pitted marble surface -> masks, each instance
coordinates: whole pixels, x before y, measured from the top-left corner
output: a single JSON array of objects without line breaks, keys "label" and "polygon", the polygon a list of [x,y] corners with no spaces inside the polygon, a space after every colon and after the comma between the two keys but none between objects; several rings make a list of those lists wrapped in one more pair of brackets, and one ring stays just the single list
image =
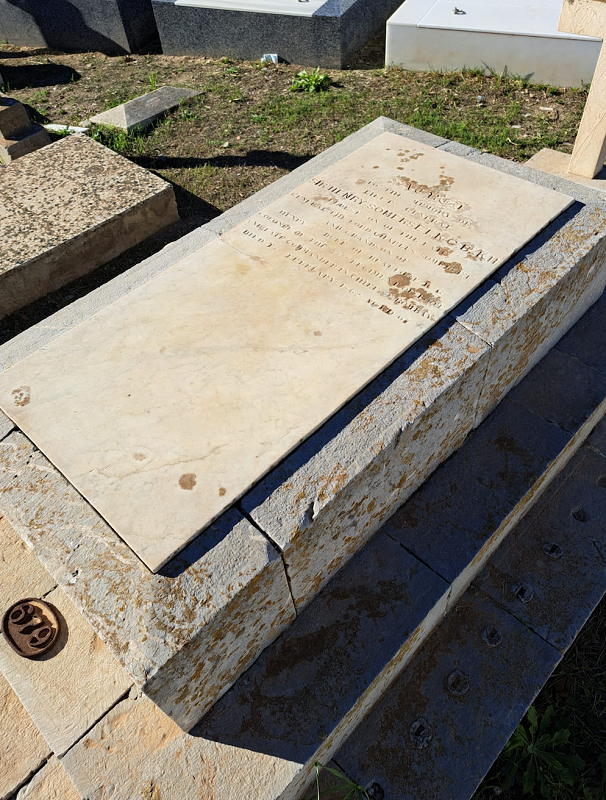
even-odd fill
[{"label": "pitted marble surface", "polygon": [[[166,182],[84,135],[77,134],[53,144],[12,164],[0,183],[0,275],[21,266],[60,245],[147,200],[168,188]],[[52,163],[53,184],[49,185],[49,167]]]},{"label": "pitted marble surface", "polygon": [[391,133],[385,133],[248,220],[0,376],[0,406],[41,449],[153,571],[157,571],[276,464],[483,281],[493,271],[573,202],[570,197],[512,178]]}]

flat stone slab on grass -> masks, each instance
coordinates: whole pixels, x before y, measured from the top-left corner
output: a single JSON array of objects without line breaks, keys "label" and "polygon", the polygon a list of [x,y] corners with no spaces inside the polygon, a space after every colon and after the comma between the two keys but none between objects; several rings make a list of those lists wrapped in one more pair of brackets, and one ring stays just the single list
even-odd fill
[{"label": "flat stone slab on grass", "polygon": [[154,91],[115,107],[109,110],[96,115],[88,120],[92,123],[120,128],[128,132],[146,128],[163,114],[179,106],[183,100],[190,99],[199,94],[198,92],[180,87],[164,86]]},{"label": "flat stone slab on grass", "polygon": [[570,204],[572,199],[386,132],[307,183],[64,336],[0,376],[0,405],[154,572],[158,570],[277,463]]},{"label": "flat stone slab on grass", "polygon": [[152,0],[156,20],[164,54],[169,55],[201,55],[217,57],[230,56],[247,60],[258,60],[265,54],[275,54],[288,62],[314,67],[318,66],[340,68],[346,65],[349,58],[368,42],[399,4],[399,0],[311,0],[304,2],[296,0]]},{"label": "flat stone slab on grass", "polygon": [[75,135],[59,141],[21,159],[6,171],[0,184],[0,318],[93,270],[178,219],[173,186],[84,135]]},{"label": "flat stone slab on grass", "polygon": [[462,13],[453,14],[453,4],[447,0],[407,0],[387,21],[386,64],[413,70],[459,70],[465,68],[488,68],[497,73],[520,74],[535,82],[561,86],[580,86],[591,82],[600,50],[599,40],[562,32],[557,27],[563,0],[543,0],[527,3],[510,0],[475,0],[471,3],[460,4]]}]

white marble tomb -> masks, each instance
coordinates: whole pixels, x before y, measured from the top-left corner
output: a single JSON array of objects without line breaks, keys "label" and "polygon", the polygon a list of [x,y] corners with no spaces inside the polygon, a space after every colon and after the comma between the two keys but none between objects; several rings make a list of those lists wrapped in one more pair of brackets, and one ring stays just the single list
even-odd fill
[{"label": "white marble tomb", "polygon": [[414,70],[458,70],[464,68],[487,68],[499,74],[506,70],[510,74],[526,76],[534,82],[562,86],[580,86],[591,82],[600,50],[600,40],[559,31],[557,26],[563,0],[471,0],[456,0],[407,0],[387,21],[386,64]]}]

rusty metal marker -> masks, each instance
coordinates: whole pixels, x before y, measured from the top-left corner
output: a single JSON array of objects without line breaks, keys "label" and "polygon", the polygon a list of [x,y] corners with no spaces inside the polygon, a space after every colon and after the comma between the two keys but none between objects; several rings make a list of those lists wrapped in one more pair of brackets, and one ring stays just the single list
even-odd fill
[{"label": "rusty metal marker", "polygon": [[60,634],[60,625],[58,616],[54,608],[50,604],[35,598],[28,598],[17,601],[5,613],[2,620],[2,631],[12,649],[21,656],[32,659],[42,656],[52,648]]}]

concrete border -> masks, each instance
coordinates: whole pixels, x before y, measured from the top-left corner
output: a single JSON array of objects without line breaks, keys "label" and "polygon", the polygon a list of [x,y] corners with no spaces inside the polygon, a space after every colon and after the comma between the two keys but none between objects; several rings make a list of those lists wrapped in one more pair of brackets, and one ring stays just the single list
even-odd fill
[{"label": "concrete border", "polygon": [[[293,618],[292,600],[301,609],[448,455],[458,448],[468,434],[602,293],[606,280],[606,202],[589,189],[481,153],[381,117],[233,209],[4,345],[0,350],[0,370],[7,368],[138,286],[386,130],[447,150],[530,181],[564,191],[579,201],[504,266],[471,298],[399,359],[271,473],[207,533],[203,534],[160,574],[153,576],[109,527],[21,433],[12,433],[0,442],[0,508],[138,684],[177,723],[188,730]],[[247,577],[232,585],[236,561]]]}]

